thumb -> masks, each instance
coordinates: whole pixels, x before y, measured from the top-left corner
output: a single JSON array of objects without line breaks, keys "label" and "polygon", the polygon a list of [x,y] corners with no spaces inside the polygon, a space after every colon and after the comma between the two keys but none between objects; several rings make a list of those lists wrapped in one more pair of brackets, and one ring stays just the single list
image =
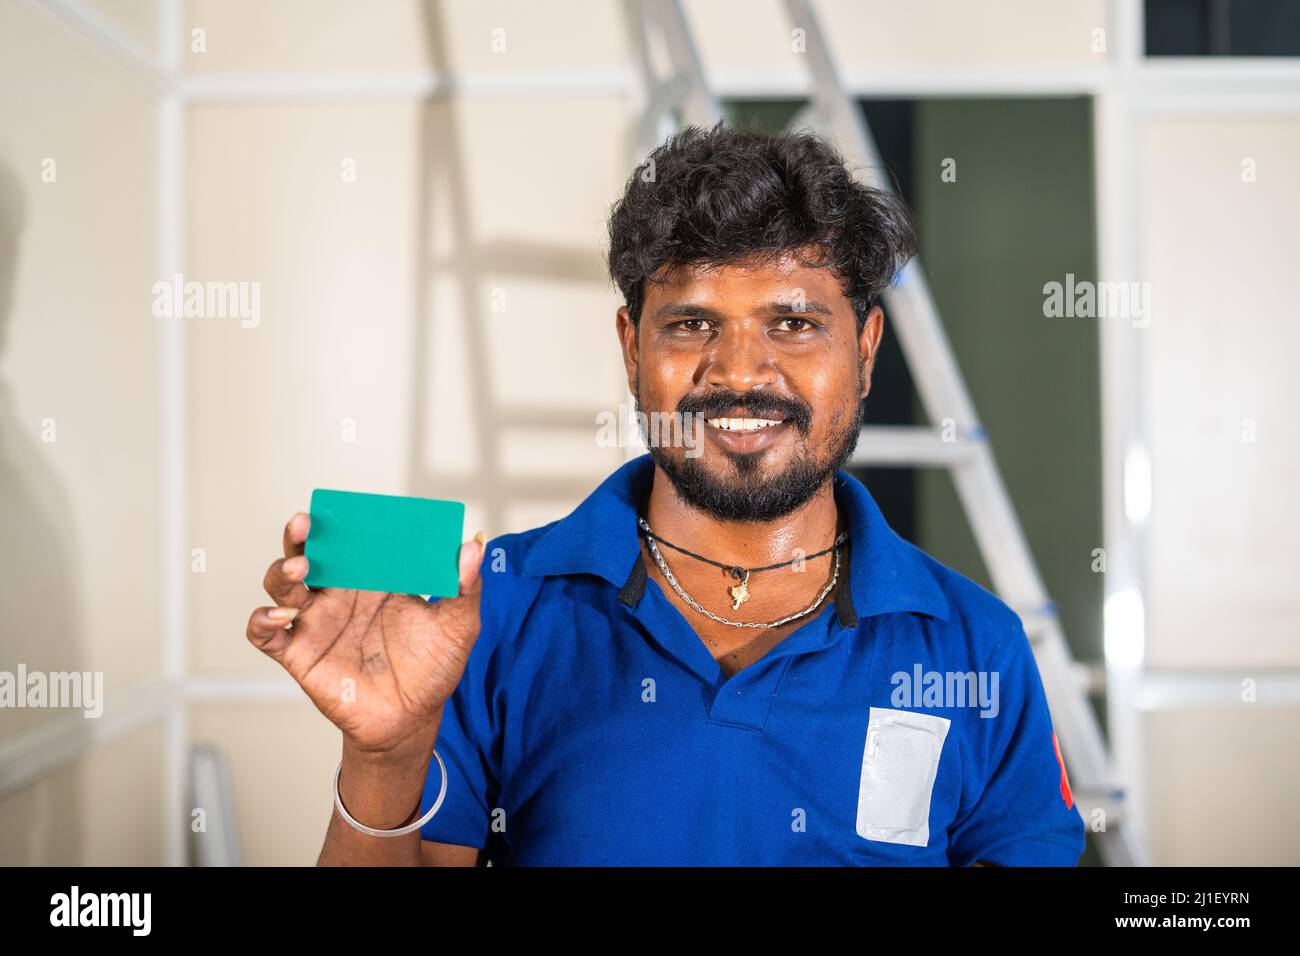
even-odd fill
[{"label": "thumb", "polygon": [[462,544],[459,557],[459,587],[461,596],[473,596],[478,594],[481,588],[481,566],[486,550],[486,537],[480,529],[471,540]]}]

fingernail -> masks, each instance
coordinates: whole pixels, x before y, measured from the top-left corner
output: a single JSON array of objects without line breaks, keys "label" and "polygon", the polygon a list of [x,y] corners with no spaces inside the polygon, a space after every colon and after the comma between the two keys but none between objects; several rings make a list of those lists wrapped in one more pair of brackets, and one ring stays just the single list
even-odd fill
[{"label": "fingernail", "polygon": [[486,544],[486,538],[485,534],[481,529],[474,534],[474,540],[481,545]]},{"label": "fingernail", "polygon": [[268,616],[274,621],[278,623],[286,623],[294,619],[299,612],[299,609],[293,608],[277,607],[268,612]]},{"label": "fingernail", "polygon": [[291,578],[296,578],[303,570],[306,564],[306,558],[299,556],[286,560],[283,566],[283,570],[286,575]]}]

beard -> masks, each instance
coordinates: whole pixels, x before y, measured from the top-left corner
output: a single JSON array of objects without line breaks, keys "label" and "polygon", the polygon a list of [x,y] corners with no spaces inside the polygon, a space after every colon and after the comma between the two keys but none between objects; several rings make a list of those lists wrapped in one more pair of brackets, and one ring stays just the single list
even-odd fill
[{"label": "beard", "polygon": [[[762,451],[750,453],[721,452],[734,465],[734,476],[717,476],[704,463],[704,456],[675,458],[664,448],[644,437],[652,458],[670,480],[679,498],[692,506],[721,520],[737,522],[767,522],[786,516],[810,500],[851,457],[859,439],[863,416],[863,401],[858,400],[850,417],[837,411],[830,423],[830,434],[821,449],[809,450],[805,442],[781,472],[765,476],[760,470]],[[746,405],[754,418],[779,411],[806,440],[810,429],[811,411],[804,405],[789,399],[771,400],[754,391],[747,401],[743,395],[713,396],[707,400],[682,399],[678,413],[721,414],[738,405]],[[641,412],[638,375],[634,400],[637,412]],[[865,374],[860,370],[860,386],[865,383]]]}]

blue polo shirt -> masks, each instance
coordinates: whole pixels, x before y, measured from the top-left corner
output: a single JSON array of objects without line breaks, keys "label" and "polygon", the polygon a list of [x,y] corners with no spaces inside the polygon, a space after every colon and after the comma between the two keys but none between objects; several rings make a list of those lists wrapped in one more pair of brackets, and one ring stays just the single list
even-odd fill
[{"label": "blue polo shirt", "polygon": [[[907,542],[891,530],[866,488],[845,470],[836,473],[833,492],[851,531],[837,586],[818,611],[760,659],[728,678],[646,569],[635,523],[654,479],[654,460],[646,454],[621,466],[567,517],[542,527],[489,540],[482,568],[482,630],[441,725],[436,747],[448,767],[448,791],[440,811],[420,830],[424,840],[483,848],[496,865],[968,865],[977,860],[1003,865],[1076,865],[1085,847],[1084,823],[1074,807],[1038,671],[1020,618],[998,598]],[[442,778],[432,761],[420,812],[432,806]]]}]

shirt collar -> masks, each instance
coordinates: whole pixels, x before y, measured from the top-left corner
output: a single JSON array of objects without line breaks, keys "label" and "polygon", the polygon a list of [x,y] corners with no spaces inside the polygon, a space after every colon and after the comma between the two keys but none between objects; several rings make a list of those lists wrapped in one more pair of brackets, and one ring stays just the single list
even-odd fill
[{"label": "shirt collar", "polygon": [[[586,573],[598,576],[620,589],[620,600],[635,606],[644,587],[645,575],[636,523],[639,508],[649,493],[655,470],[652,456],[644,454],[622,465],[601,483],[574,511],[554,524],[533,543],[521,565],[522,574],[533,577]],[[923,552],[894,533],[865,486],[849,473],[839,469],[834,480],[836,499],[846,516],[851,546],[845,550],[841,581],[834,594],[841,625],[857,626],[857,618],[897,612],[917,612],[948,621],[948,602]],[[843,581],[849,581],[849,594],[843,594]]]}]

